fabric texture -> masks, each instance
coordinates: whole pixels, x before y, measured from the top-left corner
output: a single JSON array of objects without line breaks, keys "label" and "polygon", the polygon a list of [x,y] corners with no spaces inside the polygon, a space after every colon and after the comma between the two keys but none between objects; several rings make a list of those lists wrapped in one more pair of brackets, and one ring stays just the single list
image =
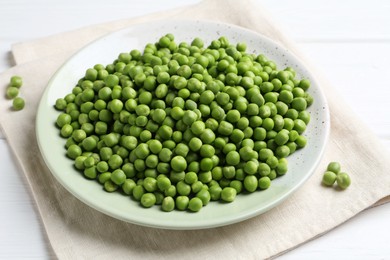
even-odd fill
[{"label": "fabric texture", "polygon": [[[346,221],[363,210],[374,205],[388,202],[390,193],[389,156],[377,138],[353,113],[322,74],[311,64],[261,6],[249,0],[241,1],[239,5],[233,0],[208,0],[196,5],[134,19],[124,20],[89,27],[33,41],[14,45],[12,51],[17,65],[0,75],[0,86],[3,92],[11,76],[17,74],[22,76],[25,83],[22,92],[26,100],[26,108],[18,113],[11,110],[11,102],[0,95],[0,124],[10,146],[29,184],[53,250],[59,259],[234,259],[263,259],[277,256],[323,234]],[[194,19],[207,19],[239,25],[263,34],[285,46],[308,65],[326,94],[331,114],[331,132],[323,159],[316,171],[302,187],[280,205],[266,213],[243,222],[213,229],[185,231],[165,230],[143,227],[117,220],[88,207],[70,194],[55,180],[41,158],[35,135],[35,117],[40,98],[50,78],[63,62],[84,45],[108,33],[137,23],[159,19],[188,18]],[[339,161],[350,174],[353,183],[346,191],[337,191],[321,187],[321,177],[329,161]]]}]

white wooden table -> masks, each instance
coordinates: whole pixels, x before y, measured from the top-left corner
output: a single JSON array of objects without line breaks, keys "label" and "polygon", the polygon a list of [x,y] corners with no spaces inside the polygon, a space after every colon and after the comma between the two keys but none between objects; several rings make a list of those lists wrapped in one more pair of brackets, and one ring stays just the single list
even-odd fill
[{"label": "white wooden table", "polygon": [[[389,150],[390,144],[390,1],[382,0],[358,1],[341,1],[337,0],[317,1],[304,0],[286,1],[261,0],[261,2],[287,30],[290,35],[338,88],[345,100],[374,131]],[[9,53],[11,44],[120,18],[128,18],[199,2],[199,0],[164,0],[135,1],[121,0],[112,1],[94,0],[75,1],[63,0],[0,0],[0,73],[13,65]],[[5,137],[0,132],[0,259],[50,259],[54,257],[25,179],[15,163]],[[286,259],[390,259],[390,203],[379,207],[367,210],[328,233],[280,257]]]}]

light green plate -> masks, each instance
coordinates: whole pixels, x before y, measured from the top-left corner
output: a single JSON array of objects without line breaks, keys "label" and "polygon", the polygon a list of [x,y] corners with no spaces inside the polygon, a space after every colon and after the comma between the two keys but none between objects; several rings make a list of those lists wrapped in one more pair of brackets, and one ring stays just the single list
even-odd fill
[{"label": "light green plate", "polygon": [[[38,143],[45,162],[58,181],[71,193],[86,204],[108,215],[121,220],[145,226],[169,229],[198,229],[215,227],[239,222],[266,212],[280,203],[288,197],[302,185],[314,171],[320,160],[327,140],[330,125],[328,106],[322,91],[308,70],[302,63],[287,50],[264,36],[236,26],[206,21],[158,21],[150,23],[136,25],[111,34],[99,39],[82,49],[71,58],[58,70],[49,83],[41,100],[38,111],[36,125]],[[310,79],[312,83],[309,93],[314,97],[315,102],[309,109],[312,118],[305,133],[308,140],[308,146],[288,157],[289,165],[289,172],[284,176],[273,180],[270,189],[246,195],[238,195],[234,203],[211,202],[197,213],[175,211],[168,213],[161,211],[158,206],[148,209],[143,208],[129,197],[118,193],[106,193],[98,182],[85,179],[82,174],[74,169],[72,160],[66,158],[64,145],[66,140],[59,136],[59,130],[54,126],[58,113],[53,106],[57,98],[63,97],[70,92],[80,78],[84,76],[86,69],[98,64],[108,64],[113,62],[121,52],[128,52],[133,49],[143,50],[146,43],[155,42],[165,33],[173,33],[177,42],[185,41],[190,43],[194,37],[201,37],[207,44],[221,36],[226,36],[232,43],[246,42],[248,47],[247,51],[258,54],[263,53],[270,59],[276,62],[279,68],[290,66],[295,69],[299,76]]]}]

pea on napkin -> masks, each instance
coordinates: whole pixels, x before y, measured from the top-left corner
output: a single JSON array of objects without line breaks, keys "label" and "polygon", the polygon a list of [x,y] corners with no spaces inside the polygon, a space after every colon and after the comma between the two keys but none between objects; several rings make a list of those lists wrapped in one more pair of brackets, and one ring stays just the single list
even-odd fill
[{"label": "pea on napkin", "polygon": [[[273,20],[262,7],[251,1],[242,2],[238,5],[236,1],[208,0],[196,5],[130,20],[124,20],[93,26],[31,42],[23,43],[14,46],[12,51],[18,65],[8,70],[0,76],[0,86],[4,87],[12,75],[23,75],[24,83],[30,87],[24,89],[24,95],[28,98],[24,110],[15,113],[11,111],[4,97],[0,97],[1,127],[29,184],[47,233],[48,238],[58,258],[71,259],[85,258],[104,259],[110,258],[123,259],[168,259],[177,258],[196,259],[203,258],[254,259],[274,257],[324,233],[341,224],[358,213],[378,202],[383,203],[388,201],[390,179],[389,168],[386,164],[390,157],[385,153],[376,153],[384,150],[378,140],[371,132],[340,99],[334,89],[297,48],[278,28]],[[302,59],[316,76],[328,99],[331,115],[331,133],[324,157],[316,172],[312,176],[301,188],[282,204],[267,213],[243,222],[219,228],[204,230],[182,231],[163,230],[138,226],[117,220],[100,213],[82,203],[66,191],[53,177],[43,162],[38,149],[35,137],[35,118],[37,106],[43,91],[53,73],[76,51],[88,43],[107,33],[141,22],[167,18],[189,18],[196,19],[207,19],[239,25],[263,34],[280,43]],[[343,192],[335,192],[331,189],[324,189],[320,184],[323,172],[329,162],[337,159],[353,178],[353,184]]]}]

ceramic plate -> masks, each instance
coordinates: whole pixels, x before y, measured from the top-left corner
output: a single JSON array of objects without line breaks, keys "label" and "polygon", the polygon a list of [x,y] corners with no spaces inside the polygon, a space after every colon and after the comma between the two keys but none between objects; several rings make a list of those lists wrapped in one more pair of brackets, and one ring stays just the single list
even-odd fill
[{"label": "ceramic plate", "polygon": [[[38,143],[45,162],[55,177],[66,189],[83,202],[99,211],[118,219],[128,222],[151,227],[170,229],[197,229],[208,228],[226,225],[245,220],[265,212],[276,206],[288,197],[302,185],[314,171],[319,162],[324,150],[329,130],[329,115],[327,103],[321,90],[309,71],[291,52],[262,35],[253,32],[236,26],[206,21],[160,21],[150,23],[135,25],[103,37],[85,47],[68,60],[56,73],[47,86],[39,106],[36,123]],[[133,49],[143,50],[147,42],[154,42],[167,33],[173,33],[177,42],[185,41],[190,43],[194,37],[201,37],[206,44],[224,35],[233,43],[244,42],[248,45],[247,51],[258,54],[263,53],[277,64],[279,69],[289,66],[296,70],[298,77],[309,78],[312,84],[309,92],[314,98],[315,102],[309,109],[311,120],[304,134],[308,140],[308,145],[288,158],[289,164],[289,172],[284,176],[273,180],[270,189],[246,195],[238,195],[233,203],[211,202],[197,213],[175,211],[168,213],[161,211],[158,205],[147,210],[129,197],[123,195],[119,192],[107,193],[97,181],[88,180],[79,172],[74,169],[72,160],[66,158],[64,146],[66,140],[59,136],[59,130],[54,126],[58,113],[53,106],[57,98],[63,97],[70,92],[79,79],[83,77],[86,69],[98,64],[108,64],[113,62],[121,52],[128,52]]]}]

